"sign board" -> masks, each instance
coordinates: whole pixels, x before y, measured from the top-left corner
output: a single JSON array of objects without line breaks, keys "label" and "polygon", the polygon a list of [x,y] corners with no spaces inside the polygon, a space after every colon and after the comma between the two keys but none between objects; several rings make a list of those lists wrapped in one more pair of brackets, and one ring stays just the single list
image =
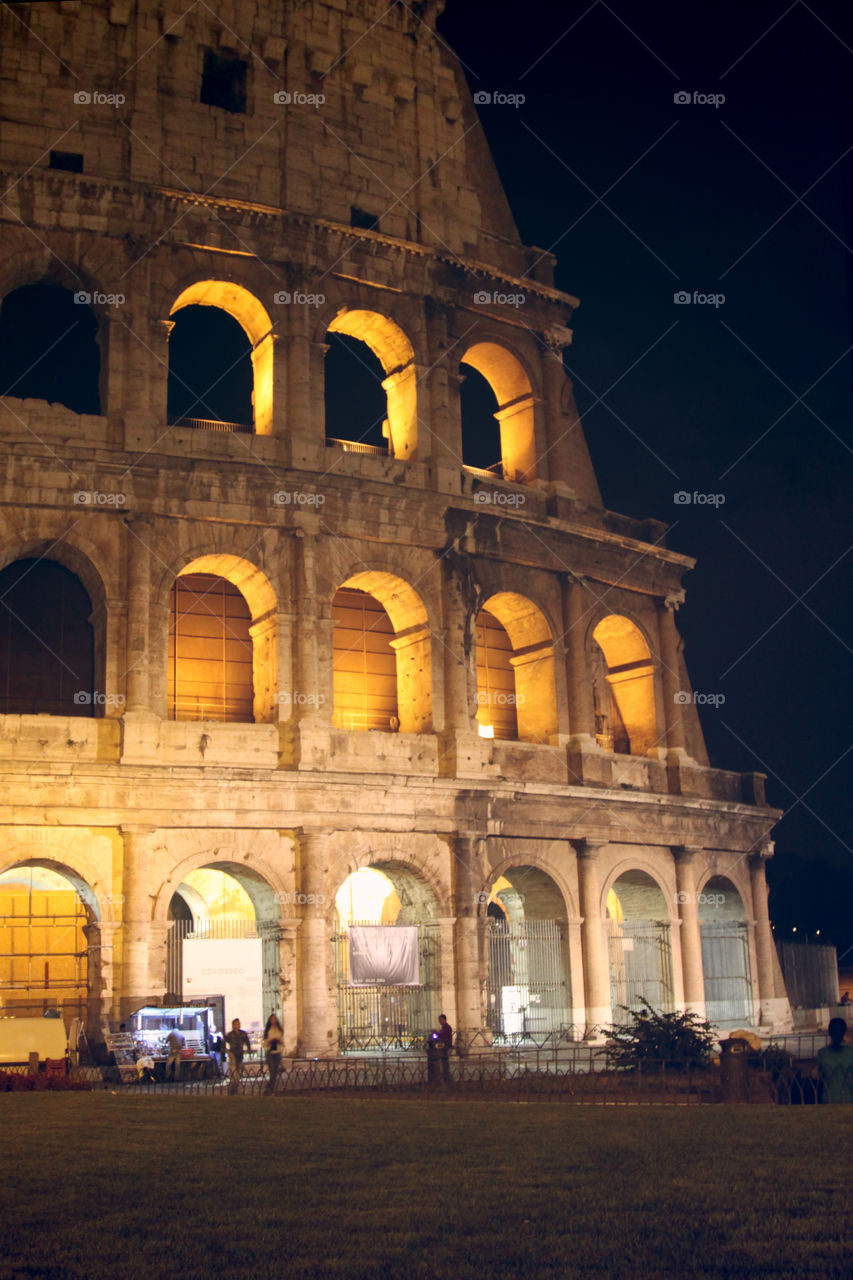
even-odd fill
[{"label": "sign board", "polygon": [[225,1023],[224,1030],[229,1030],[232,1019],[239,1018],[243,1029],[249,1031],[263,1029],[263,979],[262,940],[257,938],[184,938],[183,943],[183,999],[191,1001],[212,991],[224,995]]},{"label": "sign board", "polygon": [[352,926],[348,929],[350,957],[350,981],[351,985],[419,986],[418,926]]}]

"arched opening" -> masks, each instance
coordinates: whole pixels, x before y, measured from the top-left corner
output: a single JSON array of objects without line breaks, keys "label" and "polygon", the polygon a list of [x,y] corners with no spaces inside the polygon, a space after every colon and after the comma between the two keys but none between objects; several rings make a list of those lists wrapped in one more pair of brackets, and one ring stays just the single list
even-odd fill
[{"label": "arched opening", "polygon": [[[492,342],[479,342],[467,349],[461,361],[465,374],[471,368],[484,379],[493,393],[497,407],[487,411],[494,414],[499,424],[501,472],[504,479],[517,483],[532,483],[537,477],[535,435],[534,398],[529,377],[518,359],[504,347]],[[469,393],[481,402],[477,423],[482,431],[484,400],[481,389],[475,388]],[[475,441],[468,445],[465,438],[465,424],[463,420],[463,459]]]},{"label": "arched opening", "polygon": [[60,1009],[67,1028],[75,1017],[94,1030],[98,1027],[97,999],[100,988],[100,955],[95,898],[89,886],[66,869],[36,860],[23,862],[0,874],[0,1016],[39,1017],[48,1010]]},{"label": "arched opening", "polygon": [[169,340],[169,361],[167,411],[170,425],[191,425],[200,421],[214,429],[217,424],[251,431],[253,424],[253,392],[252,347],[246,333],[232,316],[218,308],[190,305],[176,314]]},{"label": "arched opening", "polygon": [[79,579],[62,565],[52,560],[27,558],[15,561],[0,572],[0,711],[6,714],[44,714],[74,716],[104,715],[105,694],[95,691],[95,634],[92,622],[92,601]]},{"label": "arched opening", "polygon": [[611,994],[614,1021],[624,1021],[624,1010],[641,1011],[644,999],[660,1013],[673,1010],[673,975],[670,925],[665,896],[656,881],[645,871],[634,869],[620,875],[607,895],[606,905],[609,935]]},{"label": "arched opening", "polygon": [[[256,297],[240,285],[220,280],[200,281],[184,290],[171,307],[172,322],[169,346],[169,418],[189,425],[213,430],[254,431],[259,434],[272,434],[273,418],[274,333],[270,316]],[[189,412],[198,405],[198,414]]]},{"label": "arched opening", "polygon": [[258,1037],[269,1014],[274,1011],[282,1019],[279,945],[280,937],[280,908],[272,888],[261,876],[247,868],[224,862],[200,867],[185,874],[169,901],[165,980],[166,1000],[213,1004],[216,1010],[218,1030],[227,1030],[236,1016],[253,1039]]},{"label": "arched opening", "polygon": [[168,646],[168,718],[174,720],[201,720],[235,722],[252,722],[254,717],[253,650],[249,606],[239,589],[224,577],[205,573],[183,573],[174,582],[171,593]]},{"label": "arched opening", "polygon": [[414,458],[417,450],[417,381],[413,347],[403,331],[390,319],[376,312],[343,309],[329,326],[326,377],[327,443],[341,445],[346,451],[386,453],[404,459]]},{"label": "arched opening", "polygon": [[658,737],[656,722],[654,684],[654,666],[648,645],[640,629],[628,618],[618,615],[609,615],[600,621],[594,629],[591,658],[597,742],[606,750],[622,754],[645,755],[657,745]]},{"label": "arched opening", "polygon": [[79,414],[101,414],[99,385],[101,358],[97,340],[98,323],[89,303],[91,295],[46,283],[37,283],[20,287],[5,296],[0,311],[0,396],[37,399],[60,404]]},{"label": "arched opening", "polygon": [[545,743],[557,732],[557,715],[553,641],[549,625],[541,611],[527,598],[513,592],[499,592],[488,599],[476,618],[475,626],[477,683],[477,719],[481,736]]},{"label": "arched opening", "polygon": [[473,471],[486,471],[498,477],[503,477],[501,437],[500,425],[497,416],[499,405],[493,389],[485,377],[470,364],[460,363],[459,370],[462,380],[460,388],[460,411],[462,435],[462,464]]},{"label": "arched opening", "polygon": [[416,592],[404,582],[388,573],[365,571],[349,578],[337,591],[332,601],[333,635],[333,724],[340,728],[421,733],[432,729],[430,638],[425,607]]},{"label": "arched opening", "polygon": [[492,884],[487,911],[489,926],[488,937],[487,1022],[495,1042],[504,1043],[527,1039],[541,1040],[570,1030],[574,1024],[569,979],[568,921],[564,899],[554,880],[539,868],[519,866],[507,871]]},{"label": "arched opening", "polygon": [[722,876],[714,876],[708,880],[698,898],[702,958],[707,1019],[719,1028],[747,1027],[753,1025],[754,1017],[750,968],[747,914],[740,895],[730,880]]},{"label": "arched opening", "polygon": [[394,862],[379,862],[350,874],[338,890],[335,901],[334,961],[336,974],[338,1043],[341,1052],[370,1050],[409,1049],[419,1044],[425,1034],[437,1024],[441,991],[441,951],[437,901],[431,888],[410,870]]}]

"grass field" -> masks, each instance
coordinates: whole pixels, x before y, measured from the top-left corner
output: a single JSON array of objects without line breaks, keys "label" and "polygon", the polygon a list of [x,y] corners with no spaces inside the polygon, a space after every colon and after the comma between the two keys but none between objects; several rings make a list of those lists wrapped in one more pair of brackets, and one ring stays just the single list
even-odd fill
[{"label": "grass field", "polygon": [[535,1280],[578,1277],[853,1277],[853,1210],[850,1169],[853,1107],[606,1108],[545,1104],[310,1098],[150,1098],[93,1093],[72,1095],[0,1095],[4,1158],[0,1167],[2,1280],[133,1280],[137,1277],[218,1280],[243,1277],[476,1280],[523,1276]]}]

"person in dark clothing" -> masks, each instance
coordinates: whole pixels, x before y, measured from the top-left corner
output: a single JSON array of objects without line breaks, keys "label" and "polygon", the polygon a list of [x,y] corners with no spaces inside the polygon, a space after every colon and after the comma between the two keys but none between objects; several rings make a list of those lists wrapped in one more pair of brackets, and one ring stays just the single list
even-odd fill
[{"label": "person in dark clothing", "polygon": [[242,1073],[244,1052],[251,1051],[251,1045],[247,1033],[241,1029],[240,1020],[235,1018],[232,1022],[232,1030],[224,1037],[228,1053],[229,1073],[229,1083],[228,1090],[229,1094],[236,1094]]},{"label": "person in dark clothing", "polygon": [[281,1064],[284,1034],[283,1030],[275,1013],[271,1013],[267,1021],[264,1032],[263,1045],[266,1055],[266,1059],[269,1075],[269,1080],[266,1092],[273,1093]]},{"label": "person in dark clothing", "polygon": [[449,1059],[453,1043],[452,1034],[452,1028],[443,1012],[438,1018],[439,1026],[437,1031],[433,1033],[436,1052],[441,1066],[442,1079],[444,1083],[450,1083]]}]

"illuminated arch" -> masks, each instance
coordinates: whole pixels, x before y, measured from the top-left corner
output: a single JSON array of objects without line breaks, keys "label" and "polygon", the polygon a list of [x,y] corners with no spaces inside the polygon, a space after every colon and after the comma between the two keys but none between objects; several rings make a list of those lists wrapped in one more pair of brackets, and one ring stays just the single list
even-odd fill
[{"label": "illuminated arch", "polygon": [[736,886],[728,877],[712,874],[704,883],[698,894],[698,906],[706,1015],[710,1022],[721,1028],[749,1027],[754,1024],[748,919],[744,902]]},{"label": "illuminated arch", "polygon": [[535,402],[530,378],[518,358],[505,347],[494,342],[485,341],[472,344],[461,358],[461,364],[470,366],[483,376],[492,388],[498,403],[497,418],[500,426],[502,471],[505,479],[520,483],[531,483],[537,478],[534,413]]},{"label": "illuminated arch", "polygon": [[592,664],[597,738],[601,746],[622,754],[645,755],[657,745],[658,735],[655,705],[654,665],[648,643],[637,625],[624,615],[611,614],[599,621],[592,633]]},{"label": "illuminated arch", "polygon": [[254,429],[257,434],[266,435],[273,433],[273,357],[275,336],[271,319],[263,304],[247,289],[231,281],[206,279],[194,283],[183,290],[173,304],[169,312],[170,316],[191,305],[214,307],[225,311],[237,321],[246,333],[252,348]]},{"label": "illuminated arch", "polygon": [[517,738],[523,741],[547,743],[557,731],[557,711],[553,635],[544,614],[532,601],[516,592],[497,592],[484,602],[476,621],[478,701],[477,719],[482,729],[491,727],[494,732],[485,736]]},{"label": "illuminated arch", "polygon": [[[178,642],[173,637],[181,580],[196,575],[229,583],[245,603],[247,617],[241,619],[239,605],[235,601],[233,625],[223,624],[224,662],[231,656],[237,664],[241,661],[240,649],[244,650],[250,660],[251,692],[243,697],[251,699],[251,719],[258,723],[275,721],[277,717],[278,667],[278,629],[275,592],[265,574],[249,561],[231,554],[213,553],[195,557],[182,567],[173,581],[169,649],[169,707],[175,718],[199,718],[188,713],[177,716],[177,701],[180,685]],[[230,718],[205,714],[204,719]],[[204,592],[201,588],[197,594],[203,598]],[[185,656],[191,660],[190,649]]]},{"label": "illuminated arch", "polygon": [[403,330],[391,319],[377,312],[358,309],[343,309],[328,326],[328,332],[346,335],[365,343],[379,360],[385,375],[382,386],[386,394],[389,448],[392,455],[404,459],[414,458],[418,444],[417,421],[417,379],[413,346]]},{"label": "illuminated arch", "polygon": [[637,866],[623,871],[614,878],[605,898],[609,937],[611,984],[611,1002],[614,1009],[641,1010],[645,999],[658,1011],[672,1011],[674,996],[670,914],[665,893],[655,877]]},{"label": "illuminated arch", "polygon": [[[342,728],[393,728],[392,716],[402,733],[430,732],[432,722],[431,671],[431,644],[425,605],[415,590],[403,580],[387,572],[366,569],[350,576],[338,589],[332,603],[332,615],[336,624],[333,636],[334,694],[333,723]],[[374,608],[367,601],[376,601]]]}]

